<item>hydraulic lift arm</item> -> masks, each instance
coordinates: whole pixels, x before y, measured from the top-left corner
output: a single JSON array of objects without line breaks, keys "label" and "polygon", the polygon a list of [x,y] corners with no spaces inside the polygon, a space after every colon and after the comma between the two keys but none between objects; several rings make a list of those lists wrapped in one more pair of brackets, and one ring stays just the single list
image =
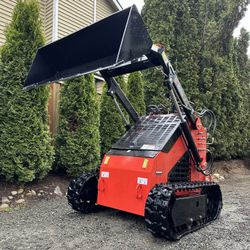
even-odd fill
[{"label": "hydraulic lift arm", "polygon": [[[115,95],[119,100],[127,112],[135,123],[138,121],[139,121],[139,117],[136,111],[123,92],[119,85],[114,78],[110,77],[107,76],[104,70],[101,74],[106,82],[108,86],[108,89],[107,94],[111,96]],[[128,126],[128,124],[125,125]]]},{"label": "hydraulic lift arm", "polygon": [[[199,166],[202,160],[201,159],[196,146],[193,138],[189,128],[188,121],[192,126],[196,126],[195,121],[196,123],[196,117],[193,115],[194,111],[188,100],[186,95],[171,64],[167,58],[163,49],[156,48],[156,52],[158,52],[160,56],[159,57],[163,71],[166,77],[166,84],[169,89],[171,98],[174,103],[177,112],[180,118],[182,127],[183,133],[187,142],[187,145],[189,149],[197,167]],[[187,118],[187,119],[183,115],[181,109],[183,109]]]}]

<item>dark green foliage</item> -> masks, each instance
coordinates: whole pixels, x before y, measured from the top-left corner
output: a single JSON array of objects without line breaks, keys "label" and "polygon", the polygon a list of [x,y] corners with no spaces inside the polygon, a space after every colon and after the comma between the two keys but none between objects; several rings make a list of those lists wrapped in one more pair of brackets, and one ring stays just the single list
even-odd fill
[{"label": "dark green foliage", "polygon": [[99,144],[99,109],[97,100],[97,96],[93,74],[83,77],[81,77],[69,80],[62,87],[59,111],[59,124],[56,139],[56,164],[58,168],[66,169],[69,176],[77,176],[84,172],[97,168],[99,164],[99,157],[100,153]]},{"label": "dark green foliage", "polygon": [[170,101],[167,95],[166,87],[163,84],[164,77],[162,75],[157,69],[148,69],[150,70],[146,70],[143,72],[144,86],[144,90],[145,102],[146,110],[149,105],[155,105],[159,106],[161,105],[165,106],[164,113],[168,113],[170,109]]},{"label": "dark green foliage", "polygon": [[249,44],[250,38],[250,34],[242,27],[238,40],[237,38],[234,45],[235,47],[235,57],[236,61],[235,66],[237,69],[237,74],[239,81],[239,87],[240,93],[242,97],[240,111],[239,109],[241,119],[239,121],[239,133],[241,138],[242,138],[239,142],[240,145],[236,148],[237,155],[241,156],[250,155],[250,61],[247,55],[247,51]]},{"label": "dark green foliage", "polygon": [[27,1],[17,1],[12,20],[6,31],[6,41],[1,49],[0,58],[0,175],[4,176],[6,180],[22,182],[28,182],[45,176],[51,168],[53,157],[53,149],[51,145],[51,139],[49,135],[47,113],[48,88],[44,87],[26,92],[22,90],[24,81],[37,49],[44,44],[44,38],[41,29],[41,24],[39,18],[39,11],[37,1],[33,0]]},{"label": "dark green foliage", "polygon": [[[114,102],[111,97],[107,95],[107,87],[105,83],[105,86],[103,90],[100,105],[100,125],[101,147],[101,156],[102,158],[107,151],[111,148],[112,144],[116,142],[121,136],[125,131],[125,125],[122,119],[115,106]],[[126,95],[127,89],[126,82],[125,82],[123,77],[119,75],[116,79],[120,86]],[[124,109],[122,113],[126,114]]]},{"label": "dark green foliage", "polygon": [[[201,51],[201,66],[200,64],[201,73],[199,81],[199,86],[203,103],[207,107],[214,111],[218,120],[218,124],[215,136],[216,140],[214,147],[215,157],[223,159],[242,157],[246,155],[247,141],[247,131],[243,129],[242,123],[245,118],[242,108],[245,102],[237,70],[238,66],[234,59],[236,53],[232,34],[245,10],[244,1],[237,1],[231,0],[225,5],[218,2],[211,2],[204,6],[210,10],[205,23],[204,22],[205,33],[202,40]],[[210,73],[210,80],[204,73],[205,71]],[[244,126],[248,126],[246,121]]]},{"label": "dark green foliage", "polygon": [[250,35],[247,31],[246,29],[242,28],[240,31],[240,35],[238,39],[236,39],[235,47],[236,53],[236,66],[238,66],[238,74],[242,81],[249,81],[249,76],[248,78],[250,71],[249,73],[248,63],[249,61],[247,53],[250,39]]},{"label": "dark green foliage", "polygon": [[[146,0],[144,7],[142,11],[142,15],[149,32],[154,43],[159,43],[165,46],[167,55],[171,51],[170,46],[174,37],[174,14],[176,11],[177,1],[173,0],[167,1],[154,1]],[[147,108],[150,105],[162,105],[166,106],[166,113],[169,109],[170,105],[169,101],[166,97],[166,89],[163,85],[163,77],[161,73],[156,69],[151,69],[143,72],[145,85],[145,103]]]},{"label": "dark green foliage", "polygon": [[146,111],[144,97],[144,84],[142,78],[142,76],[140,72],[134,72],[129,75],[128,82],[128,98],[137,112],[140,116],[144,115]]},{"label": "dark green foliage", "polygon": [[[194,104],[195,109],[199,111],[203,108],[208,108],[214,111],[216,115],[218,123],[217,130],[215,135],[216,143],[214,146],[214,151],[217,158],[234,158],[246,155],[249,141],[249,117],[249,97],[247,98],[245,93],[249,93],[249,76],[246,68],[242,70],[242,65],[248,65],[247,60],[247,47],[248,45],[246,32],[242,32],[241,37],[238,41],[234,41],[232,34],[244,14],[249,1],[242,0],[216,1],[194,0],[174,1],[146,0],[144,8],[142,12],[144,19],[155,42],[159,42],[165,45],[167,53],[189,98]],[[147,81],[145,88],[145,95],[147,104],[155,102],[154,98],[162,96],[162,82],[160,86],[159,74],[155,71],[153,75],[150,71],[145,73],[145,77]]]},{"label": "dark green foliage", "polygon": [[[198,35],[197,22],[191,15],[191,9],[189,8],[188,1],[186,0],[179,3],[172,1],[167,1],[159,5],[154,5],[159,7],[159,13],[152,9],[147,8],[147,3],[149,6],[153,3],[151,1],[145,2],[145,7],[143,10],[143,16],[148,27],[148,22],[152,22],[151,29],[149,29],[150,33],[154,40],[154,42],[158,42],[164,45],[166,49],[166,52],[174,66],[190,100],[196,99],[199,94],[199,91],[193,83],[198,81],[198,77],[199,71],[197,59],[198,58],[197,51],[197,42],[195,42]],[[170,107],[170,103],[166,96],[167,89],[163,87],[163,77],[159,71],[160,70],[148,70],[144,74],[146,80],[145,89],[145,97],[146,105],[155,104],[157,105],[162,104],[167,107],[166,112]],[[159,24],[159,20],[164,20],[163,22]],[[191,44],[190,41],[194,41]]]}]

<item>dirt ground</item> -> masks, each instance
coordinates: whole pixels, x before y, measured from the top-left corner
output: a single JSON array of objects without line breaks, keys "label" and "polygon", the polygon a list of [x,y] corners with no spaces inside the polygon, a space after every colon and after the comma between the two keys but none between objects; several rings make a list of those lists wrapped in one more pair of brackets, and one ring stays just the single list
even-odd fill
[{"label": "dirt ground", "polygon": [[[69,180],[64,178],[50,177],[46,180],[24,187],[25,191],[29,189],[44,190],[48,189],[48,194],[40,197],[35,196],[28,199],[25,206],[18,209],[14,208],[9,212],[0,213],[0,250],[13,249],[106,249],[238,249],[250,249],[250,170],[243,166],[250,166],[249,162],[234,161],[232,162],[222,162],[216,163],[217,172],[225,176],[225,181],[220,182],[223,194],[223,201],[224,205],[220,219],[204,228],[186,236],[177,242],[169,242],[163,239],[153,237],[146,229],[143,218],[130,214],[110,209],[98,213],[86,215],[82,215],[75,212],[67,205],[67,201],[65,195],[66,188]],[[63,194],[64,196],[48,195],[58,184]],[[0,191],[5,194],[15,187],[5,184],[0,185]]]},{"label": "dirt ground", "polygon": [[[9,207],[8,211],[18,210],[20,206],[23,207],[31,206],[36,203],[42,200],[49,200],[54,198],[58,196],[54,192],[57,185],[62,193],[62,196],[65,196],[67,191],[68,185],[71,179],[67,177],[50,174],[42,180],[37,180],[27,184],[23,185],[17,185],[12,183],[8,183],[0,180],[0,205],[1,203],[1,197],[7,197],[12,196],[13,198],[9,200]],[[19,205],[15,202],[20,199],[24,199],[25,203]],[[12,195],[11,192],[14,191],[19,192],[19,190],[22,190],[20,194]],[[32,191],[35,195],[29,195]],[[1,217],[1,208],[0,210],[0,219]]]}]

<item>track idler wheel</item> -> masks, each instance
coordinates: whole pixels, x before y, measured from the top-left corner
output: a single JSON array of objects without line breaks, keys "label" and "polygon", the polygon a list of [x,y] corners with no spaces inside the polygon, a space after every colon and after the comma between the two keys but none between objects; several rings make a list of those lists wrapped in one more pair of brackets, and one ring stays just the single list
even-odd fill
[{"label": "track idler wheel", "polygon": [[82,213],[87,213],[96,212],[98,207],[96,204],[98,191],[97,188],[98,183],[97,174],[95,173],[84,173],[84,174],[77,178],[72,180],[68,188],[67,199],[68,197],[68,202],[74,210],[75,210]]},{"label": "track idler wheel", "polygon": [[207,220],[210,221],[216,220],[220,215],[222,208],[223,203],[222,202],[222,194],[219,185],[213,185],[215,186],[211,186],[203,187],[202,192],[202,194],[206,194],[207,196]]}]

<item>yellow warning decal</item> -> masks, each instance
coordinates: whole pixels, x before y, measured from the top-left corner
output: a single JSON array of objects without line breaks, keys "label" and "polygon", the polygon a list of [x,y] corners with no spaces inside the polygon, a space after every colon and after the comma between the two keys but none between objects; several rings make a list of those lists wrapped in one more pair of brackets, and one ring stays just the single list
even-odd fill
[{"label": "yellow warning decal", "polygon": [[106,156],[104,162],[105,165],[107,165],[109,161],[110,157],[108,156]]},{"label": "yellow warning decal", "polygon": [[146,167],[147,169],[148,159],[144,159],[142,167],[143,168],[145,169]]}]

